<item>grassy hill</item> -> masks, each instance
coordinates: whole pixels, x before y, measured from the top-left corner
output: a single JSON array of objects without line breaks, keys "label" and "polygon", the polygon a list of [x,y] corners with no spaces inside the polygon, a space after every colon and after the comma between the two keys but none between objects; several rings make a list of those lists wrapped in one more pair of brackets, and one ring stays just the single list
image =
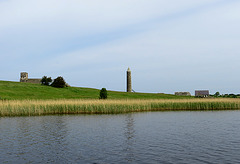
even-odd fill
[{"label": "grassy hill", "polygon": [[[78,87],[56,88],[45,86],[38,84],[22,83],[18,82],[0,81],[0,99],[14,100],[39,99],[73,99],[98,99],[99,95],[99,90],[97,89],[85,88]],[[124,92],[108,91],[108,99],[183,99],[190,98],[192,97],[178,96],[168,94],[164,94],[144,93],[128,93]]]}]

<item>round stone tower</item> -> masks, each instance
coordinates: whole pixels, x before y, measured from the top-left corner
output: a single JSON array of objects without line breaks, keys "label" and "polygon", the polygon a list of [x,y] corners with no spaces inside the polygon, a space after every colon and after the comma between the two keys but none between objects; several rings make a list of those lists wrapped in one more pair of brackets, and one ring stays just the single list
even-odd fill
[{"label": "round stone tower", "polygon": [[27,82],[28,78],[28,73],[26,72],[21,72],[20,77],[20,82]]},{"label": "round stone tower", "polygon": [[132,85],[131,76],[131,72],[130,68],[128,68],[127,73],[127,92],[132,92]]}]

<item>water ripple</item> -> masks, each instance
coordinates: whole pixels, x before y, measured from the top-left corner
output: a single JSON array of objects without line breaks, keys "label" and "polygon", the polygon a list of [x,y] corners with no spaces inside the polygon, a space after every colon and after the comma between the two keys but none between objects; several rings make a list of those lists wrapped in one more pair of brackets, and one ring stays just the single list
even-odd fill
[{"label": "water ripple", "polygon": [[239,129],[240,121],[240,111],[223,111],[221,112],[153,112],[129,114],[117,115],[76,115],[54,116],[26,117],[0,118],[0,161],[4,163],[91,163],[154,163],[202,163],[206,164],[211,163],[238,163],[240,160],[240,133]]}]

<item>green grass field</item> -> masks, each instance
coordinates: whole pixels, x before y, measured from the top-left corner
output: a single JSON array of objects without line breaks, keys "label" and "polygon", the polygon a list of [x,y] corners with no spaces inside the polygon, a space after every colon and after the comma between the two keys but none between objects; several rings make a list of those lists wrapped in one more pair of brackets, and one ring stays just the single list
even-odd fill
[{"label": "green grass field", "polygon": [[16,82],[0,81],[0,96],[2,100],[0,103],[0,117],[9,116],[29,116],[55,114],[112,114],[132,112],[153,111],[169,111],[192,110],[235,110],[240,109],[240,99],[213,98],[207,99],[197,99],[193,97],[178,96],[167,94],[139,93],[128,93],[124,92],[108,91],[108,100],[99,100],[99,94],[100,90],[95,89],[75,87],[59,88],[55,88],[38,84],[22,83]]},{"label": "green grass field", "polygon": [[[32,100],[63,99],[98,99],[100,90],[96,89],[87,88],[75,87],[59,88],[55,88],[48,86],[44,86],[40,84],[21,83],[19,82],[0,81],[0,99],[9,100]],[[108,99],[180,99],[192,98],[194,97],[177,96],[168,94],[140,93],[128,93],[124,92],[108,91]]]}]

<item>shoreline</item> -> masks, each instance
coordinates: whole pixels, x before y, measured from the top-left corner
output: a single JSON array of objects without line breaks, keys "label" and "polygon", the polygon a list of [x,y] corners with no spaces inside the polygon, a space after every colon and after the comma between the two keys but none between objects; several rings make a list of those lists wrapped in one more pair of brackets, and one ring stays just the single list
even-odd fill
[{"label": "shoreline", "polygon": [[45,100],[8,100],[0,101],[0,117],[26,116],[39,116],[43,115],[66,114],[115,114],[136,112],[159,111],[201,111],[228,110],[236,110],[240,109],[240,99],[230,99],[220,98],[218,99],[184,99],[146,100],[139,99],[135,100],[127,100],[129,99],[121,100],[96,100],[88,99],[90,100],[74,99]]}]

